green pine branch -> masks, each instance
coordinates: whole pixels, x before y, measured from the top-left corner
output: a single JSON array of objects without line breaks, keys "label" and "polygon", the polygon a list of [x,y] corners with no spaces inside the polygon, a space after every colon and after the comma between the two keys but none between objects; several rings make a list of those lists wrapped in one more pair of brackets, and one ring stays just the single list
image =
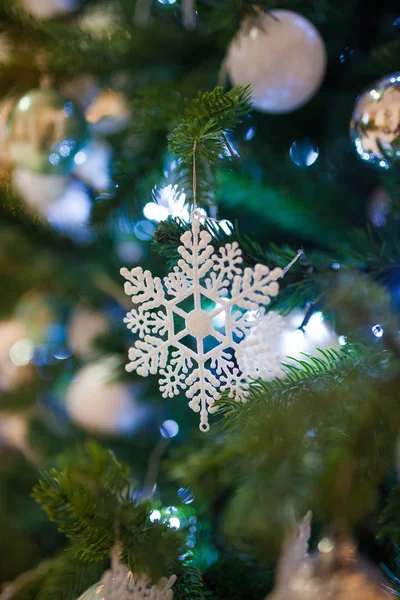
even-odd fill
[{"label": "green pine branch", "polygon": [[225,134],[243,119],[251,111],[251,93],[249,87],[237,86],[225,94],[219,86],[211,92],[205,92],[186,105],[183,118],[169,136],[169,148],[179,159],[176,181],[179,187],[183,189],[189,199],[205,205],[212,203],[215,186],[215,166],[225,157],[230,155],[230,149]]},{"label": "green pine branch", "polygon": [[247,403],[239,403],[229,398],[227,393],[222,394],[217,403],[219,409],[218,413],[223,416],[223,427],[229,430],[233,430],[252,417],[259,407],[290,401],[291,396],[303,388],[311,389],[317,381],[319,387],[330,386],[341,383],[350,369],[359,368],[362,349],[349,346],[340,351],[333,349],[318,350],[318,355],[314,356],[306,353],[301,353],[302,358],[291,358],[291,363],[285,362],[282,369],[285,375],[282,379],[276,378],[270,381],[257,380],[251,386],[251,395]]},{"label": "green pine branch", "polygon": [[50,520],[57,523],[59,528],[69,539],[74,557],[83,560],[98,561],[108,556],[117,538],[121,541],[123,560],[136,575],[146,571],[155,580],[169,572],[169,566],[178,562],[182,540],[180,534],[163,523],[152,523],[149,518],[150,506],[149,501],[138,503],[133,500],[134,487],[130,470],[126,465],[117,461],[114,454],[89,441],[81,451],[72,451],[64,455],[60,460],[60,468],[42,474],[41,481],[34,487],[33,497],[45,510]]}]

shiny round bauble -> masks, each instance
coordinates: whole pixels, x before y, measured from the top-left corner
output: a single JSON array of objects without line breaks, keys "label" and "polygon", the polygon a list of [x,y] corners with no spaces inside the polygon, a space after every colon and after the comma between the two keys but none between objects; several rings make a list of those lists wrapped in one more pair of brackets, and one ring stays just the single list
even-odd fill
[{"label": "shiny round bauble", "polygon": [[93,357],[96,353],[96,349],[95,342],[98,337],[104,334],[109,330],[110,324],[107,318],[103,312],[82,306],[75,309],[71,317],[68,329],[68,338],[67,342],[69,347],[77,357],[88,359]]},{"label": "shiny round bauble", "polygon": [[386,600],[388,596],[383,586],[383,581],[377,568],[364,558],[359,555],[352,541],[345,541],[339,544],[328,538],[323,538],[318,545],[318,550],[309,557],[306,557],[300,567],[292,572],[290,579],[285,586],[285,594],[281,596],[275,595],[270,596],[270,600],[281,598],[288,600]]},{"label": "shiny round bauble", "polygon": [[381,169],[388,170],[394,162],[400,160],[400,71],[386,76],[373,84],[357,98],[350,125],[350,134],[357,153],[362,160]]},{"label": "shiny round bauble", "polygon": [[103,575],[101,581],[91,586],[80,596],[78,600],[104,600],[129,598],[131,600],[173,600],[173,586],[176,580],[175,575],[168,578],[163,577],[153,586],[147,576],[143,575],[139,578],[133,577],[131,573],[124,565],[120,564],[116,569],[106,571]]},{"label": "shiny round bauble", "polygon": [[293,142],[290,148],[289,154],[291,159],[297,166],[302,167],[308,167],[314,164],[318,158],[319,154],[319,150],[317,146],[308,139],[304,137],[303,139]]},{"label": "shiny round bauble", "polygon": [[138,393],[139,387],[129,386],[117,380],[118,361],[109,357],[88,364],[80,369],[71,383],[67,393],[66,406],[69,416],[77,423],[85,429],[91,432],[105,435],[128,434],[141,424],[147,413],[147,407],[139,405],[133,395]]},{"label": "shiny round bauble", "polygon": [[280,9],[261,14],[256,18],[246,19],[228,48],[226,60],[226,67],[233,85],[251,85],[254,108],[267,113],[278,114],[290,113],[307,103],[315,94],[321,85],[326,69],[326,50],[321,36],[313,24],[303,16],[288,10]]},{"label": "shiny round bauble", "polygon": [[104,584],[100,582],[97,582],[91,586],[83,593],[81,595],[78,599],[79,600],[105,600],[104,589]]},{"label": "shiny round bauble", "polygon": [[70,173],[74,164],[74,158],[86,141],[88,136],[86,120],[74,103],[66,98],[57,91],[51,90],[36,90],[26,93],[16,104],[10,116],[8,126],[7,145],[11,156],[16,165],[43,174],[61,175]]}]

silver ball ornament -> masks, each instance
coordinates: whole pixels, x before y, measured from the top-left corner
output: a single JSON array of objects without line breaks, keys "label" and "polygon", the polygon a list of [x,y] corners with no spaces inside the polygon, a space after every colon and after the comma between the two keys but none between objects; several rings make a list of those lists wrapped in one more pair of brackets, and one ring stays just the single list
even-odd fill
[{"label": "silver ball ornament", "polygon": [[17,166],[44,174],[63,175],[71,172],[74,162],[74,158],[86,141],[88,136],[88,130],[86,120],[74,103],[67,99],[54,89],[47,90],[36,90],[26,93],[16,104],[9,118],[7,144],[11,156]]},{"label": "silver ball ornament", "polygon": [[303,16],[291,11],[280,9],[261,14],[255,19],[248,19],[244,21],[241,28],[229,46],[225,64],[233,85],[251,85],[254,107],[267,113],[278,114],[289,113],[301,107],[312,98],[320,86],[326,70],[326,52],[323,40],[315,26]]},{"label": "silver ball ornament", "polygon": [[134,396],[140,396],[140,386],[129,386],[115,379],[118,362],[114,357],[107,357],[87,364],[79,370],[76,377],[69,386],[66,399],[66,409],[71,419],[88,431],[102,435],[123,435],[130,434],[142,425],[148,415],[148,407],[139,403]]},{"label": "silver ball ornament", "polygon": [[383,600],[388,597],[381,574],[377,568],[364,558],[359,555],[355,545],[351,539],[343,538],[339,541],[328,537],[321,539],[315,552],[310,555],[308,551],[308,545],[311,533],[311,514],[309,511],[293,532],[284,542],[281,556],[278,563],[275,586],[273,591],[265,600]]},{"label": "silver ball ornament", "polygon": [[383,169],[389,169],[394,162],[400,159],[400,71],[386,76],[373,84],[369,89],[365,91],[357,98],[350,125],[350,132],[356,151],[362,160]]}]

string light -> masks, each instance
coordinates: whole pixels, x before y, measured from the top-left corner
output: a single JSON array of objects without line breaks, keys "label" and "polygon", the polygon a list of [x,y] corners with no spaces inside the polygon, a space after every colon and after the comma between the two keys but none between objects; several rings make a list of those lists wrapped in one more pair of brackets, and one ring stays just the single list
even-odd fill
[{"label": "string light", "polygon": [[149,517],[150,519],[150,521],[154,523],[154,522],[162,520],[161,519],[161,512],[158,510],[152,510]]},{"label": "string light", "polygon": [[325,554],[329,553],[334,549],[334,545],[333,541],[329,538],[324,538],[319,542],[318,546],[318,550],[322,553]]},{"label": "string light", "polygon": [[173,420],[168,420],[164,421],[160,428],[160,432],[162,436],[163,437],[167,439],[175,437],[179,432],[179,427],[177,423]]},{"label": "string light", "polygon": [[318,158],[319,154],[319,148],[315,145],[309,140],[306,138],[292,143],[289,154],[291,159],[297,166],[304,167],[308,167],[314,164]]},{"label": "string light", "polygon": [[377,324],[372,327],[372,333],[373,333],[375,337],[380,338],[383,336],[384,331],[381,325]]},{"label": "string light", "polygon": [[155,229],[152,223],[144,220],[137,222],[134,228],[134,232],[137,238],[142,241],[146,241],[150,240],[153,236]]},{"label": "string light", "polygon": [[180,217],[183,221],[189,222],[190,218],[189,211],[189,207],[186,201],[186,194],[178,189],[177,185],[169,184],[160,188],[156,186],[153,189],[152,194],[154,201],[146,203],[143,209],[143,213],[146,218],[158,222],[165,220],[170,216],[174,218]]},{"label": "string light", "polygon": [[34,347],[33,342],[29,339],[21,339],[14,344],[11,348],[9,352],[10,359],[12,363],[16,366],[25,366],[32,360],[34,352]]},{"label": "string light", "polygon": [[180,519],[177,517],[171,517],[169,520],[169,524],[171,528],[178,529],[180,528]]}]

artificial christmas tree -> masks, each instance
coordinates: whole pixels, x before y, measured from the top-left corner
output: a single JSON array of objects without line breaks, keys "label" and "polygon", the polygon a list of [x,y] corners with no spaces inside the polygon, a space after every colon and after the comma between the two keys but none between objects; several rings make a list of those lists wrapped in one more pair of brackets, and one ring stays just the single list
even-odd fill
[{"label": "artificial christmas tree", "polygon": [[[75,600],[80,597],[171,597],[175,600],[262,600],[312,597],[353,600],[365,594],[378,598],[398,593],[399,493],[398,480],[400,349],[399,159],[396,146],[400,16],[397,2],[386,0],[371,8],[358,0],[259,2],[229,0],[184,2],[153,0],[9,1],[0,1],[0,24],[7,41],[7,59],[0,63],[0,99],[7,112],[1,121],[0,186],[0,374],[0,542],[5,554],[0,562],[0,600]],[[268,81],[275,82],[269,108],[258,103]],[[309,509],[315,517],[303,520],[297,542],[289,536]],[[319,51],[309,59],[307,36],[312,35]],[[21,150],[21,126],[34,145]],[[297,37],[291,36],[283,17],[289,15]],[[238,64],[232,50],[255,62]],[[289,93],[295,83],[305,92],[295,97]],[[45,101],[33,106],[32,89]],[[255,47],[269,52],[265,61]]]}]

